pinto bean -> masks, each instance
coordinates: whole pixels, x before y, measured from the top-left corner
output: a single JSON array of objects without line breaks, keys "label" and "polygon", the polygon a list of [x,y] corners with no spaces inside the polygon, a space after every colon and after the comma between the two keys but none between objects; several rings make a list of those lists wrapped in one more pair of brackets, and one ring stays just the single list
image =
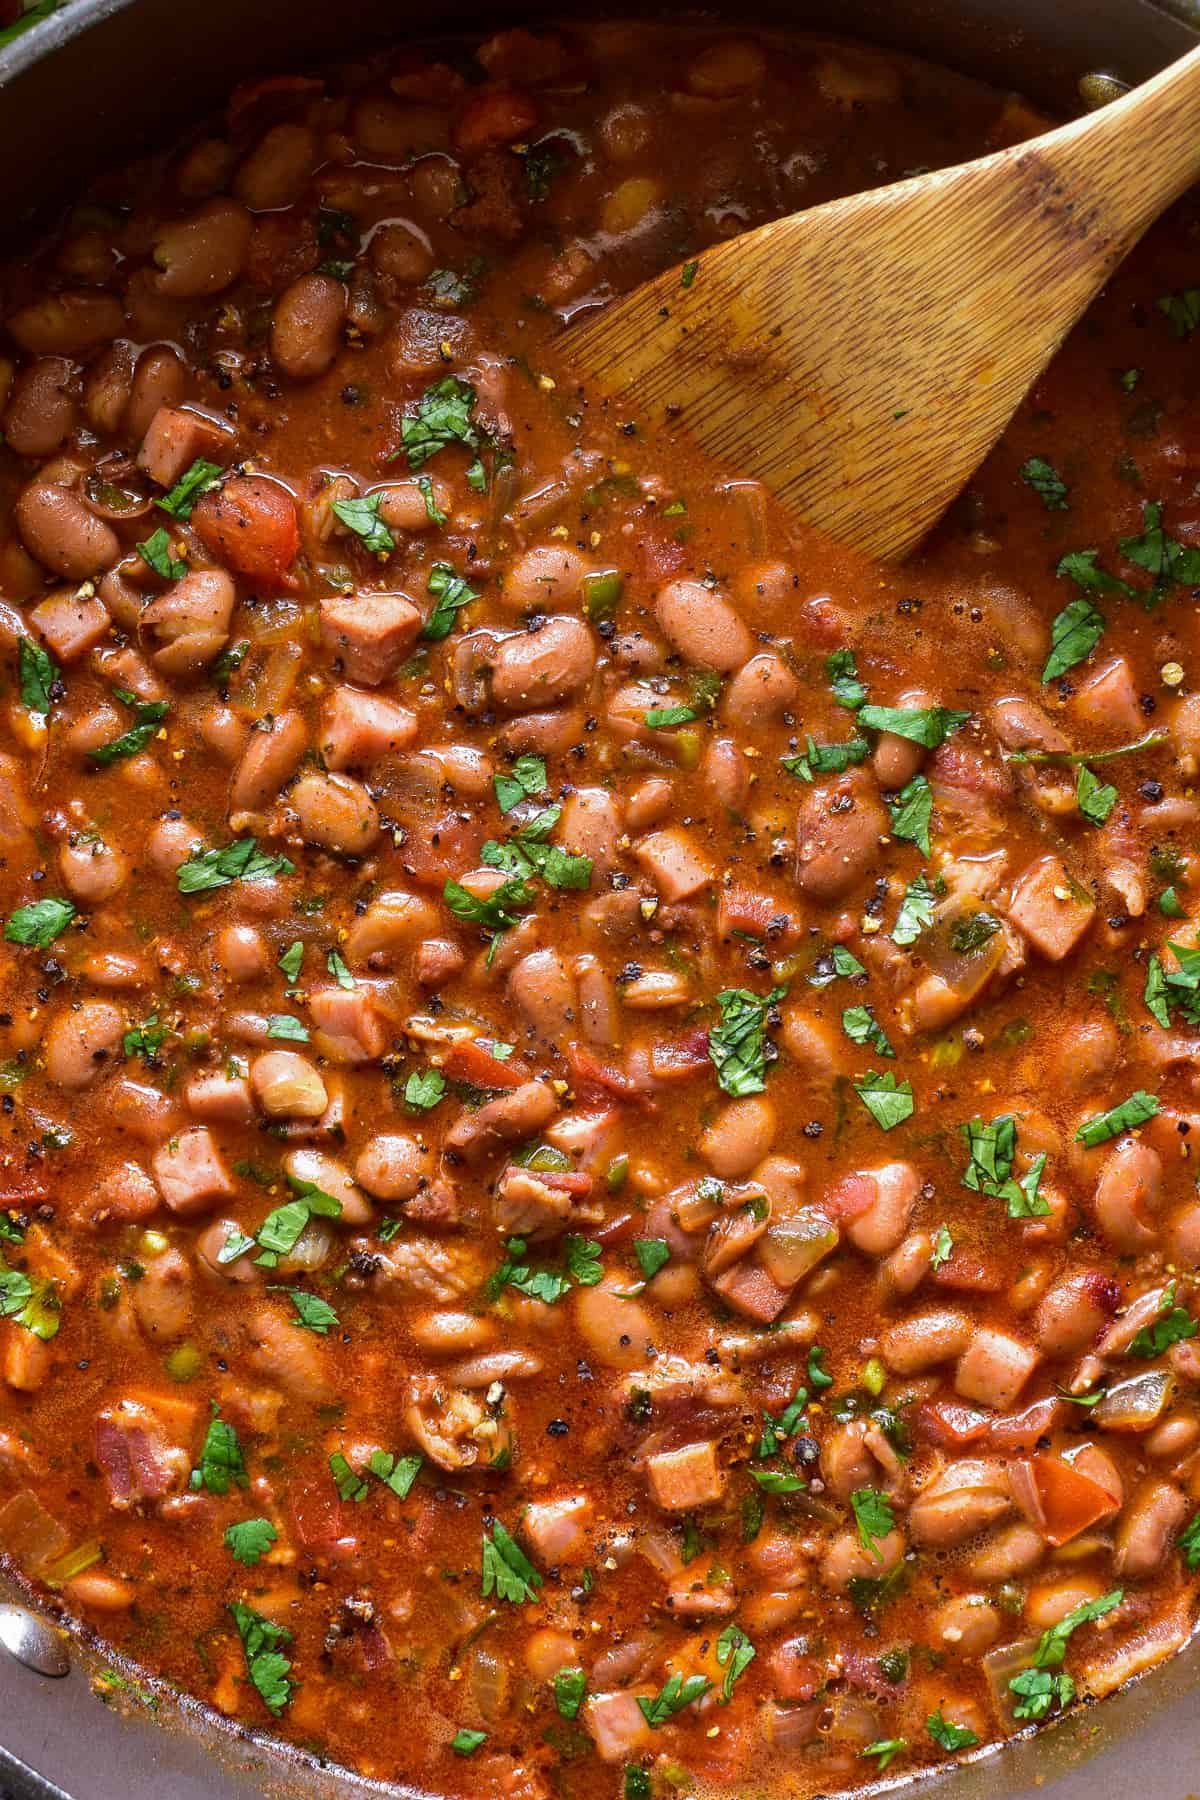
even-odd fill
[{"label": "pinto bean", "polygon": [[999,1611],[984,1595],[968,1593],[954,1596],[941,1604],[930,1617],[930,1640],[937,1648],[958,1656],[971,1657],[981,1656],[995,1643],[1001,1632],[1001,1617]]},{"label": "pinto bean", "polygon": [[591,680],[596,658],[592,633],[582,621],[569,617],[554,617],[534,632],[517,633],[502,640],[496,650],[492,667],[492,695],[497,704],[512,712],[549,709],[574,696]]},{"label": "pinto bean", "polygon": [[141,353],[134,368],[124,419],[124,427],[130,438],[139,442],[143,440],[160,409],[175,409],[186,398],[189,385],[189,370],[179,353],[170,345],[151,345]]},{"label": "pinto bean", "polygon": [[1047,1356],[1060,1357],[1076,1354],[1094,1344],[1114,1313],[1119,1298],[1116,1284],[1096,1269],[1086,1269],[1067,1276],[1043,1295],[1034,1318],[1034,1334],[1041,1349]]},{"label": "pinto bean", "polygon": [[233,192],[237,200],[254,212],[271,211],[291,206],[300,200],[316,165],[317,146],[314,134],[307,126],[286,122],[271,127],[241,163],[233,182]]},{"label": "pinto bean", "polygon": [[59,852],[59,864],[64,882],[74,898],[86,908],[100,906],[119,892],[129,876],[129,860],[123,853],[96,838],[79,836],[68,839]]},{"label": "pinto bean", "polygon": [[1040,1533],[1032,1526],[1023,1522],[1015,1522],[992,1533],[971,1555],[966,1566],[973,1578],[987,1583],[1000,1582],[1031,1572],[1042,1561],[1046,1553],[1046,1544]]},{"label": "pinto bean", "polygon": [[508,995],[527,1020],[534,1033],[552,1043],[560,1042],[570,1037],[578,1013],[579,1001],[574,980],[558,950],[542,949],[528,954],[515,964],[508,977]]},{"label": "pinto bean", "polygon": [[89,424],[97,432],[107,436],[116,436],[121,430],[130,396],[133,370],[133,349],[128,343],[121,341],[113,345],[89,365],[83,383],[83,410]]},{"label": "pinto bean", "polygon": [[[379,515],[393,531],[416,533],[428,531],[435,522],[423,487],[415,479],[395,482],[373,491],[380,496]],[[438,476],[427,475],[422,479],[428,484],[433,510],[449,515],[453,509],[453,492]]]},{"label": "pinto bean", "polygon": [[889,1368],[901,1375],[916,1374],[958,1358],[968,1346],[974,1329],[969,1316],[957,1310],[946,1308],[913,1315],[883,1331],[880,1341],[880,1354]]},{"label": "pinto bean", "polygon": [[167,676],[175,677],[195,674],[220,653],[227,640],[236,595],[230,577],[220,569],[192,570],[146,606],[140,617],[141,630],[152,633],[157,646],[152,659],[157,670]]},{"label": "pinto bean", "polygon": [[277,794],[296,768],[308,745],[308,728],[304,717],[296,712],[284,712],[270,719],[270,729],[259,729],[251,733],[248,743],[234,776],[230,796],[231,811],[253,810],[262,808]]},{"label": "pinto bean", "polygon": [[3,417],[4,436],[9,447],[19,455],[46,458],[56,453],[77,426],[76,365],[64,357],[41,357],[22,370],[14,382]]},{"label": "pinto bean", "polygon": [[427,237],[415,226],[399,221],[392,221],[379,226],[371,236],[368,253],[371,265],[377,274],[402,285],[415,285],[425,280],[433,268],[435,260]]},{"label": "pinto bean", "polygon": [[618,1283],[606,1280],[596,1287],[576,1289],[573,1297],[577,1327],[593,1355],[607,1368],[629,1370],[645,1367],[649,1347],[654,1344],[655,1332],[649,1313],[638,1301],[624,1297],[617,1291]]},{"label": "pinto bean", "polygon": [[988,1327],[977,1327],[956,1371],[955,1389],[962,1397],[1001,1412],[1010,1409],[1040,1360],[1038,1352],[1006,1332]]},{"label": "pinto bean", "polygon": [[189,1259],[179,1249],[170,1249],[146,1262],[142,1277],[133,1285],[132,1298],[134,1311],[143,1332],[151,1341],[170,1342],[184,1336],[192,1316],[192,1274]]},{"label": "pinto bean", "polygon": [[194,849],[202,840],[202,834],[188,821],[181,817],[166,817],[155,822],[146,838],[146,854],[151,867],[164,878],[173,878],[180,865],[188,859]]},{"label": "pinto bean", "polygon": [[560,610],[572,610],[579,607],[587,576],[597,571],[597,563],[568,546],[555,543],[535,545],[518,557],[506,570],[499,596],[507,609],[517,613],[543,614]]},{"label": "pinto bean", "polygon": [[42,297],[12,314],[7,321],[8,330],[20,347],[31,354],[73,357],[84,355],[122,335],[125,323],[122,307],[113,295],[92,290],[63,292]]},{"label": "pinto bean", "polygon": [[604,877],[619,859],[619,842],[623,825],[620,802],[604,788],[587,787],[575,789],[563,800],[558,840],[570,853],[587,856],[592,861],[594,878]]},{"label": "pinto bean", "polygon": [[326,1404],[334,1398],[336,1390],[329,1364],[329,1354],[323,1340],[310,1333],[296,1330],[288,1321],[282,1307],[261,1306],[251,1313],[245,1324],[247,1343],[246,1359],[257,1375],[307,1405]]},{"label": "pinto bean", "polygon": [[852,1579],[878,1579],[892,1573],[899,1565],[904,1555],[905,1539],[900,1530],[892,1530],[883,1537],[875,1540],[873,1550],[867,1550],[856,1532],[846,1531],[835,1536],[826,1551],[820,1565],[821,1580],[826,1587],[844,1590]]},{"label": "pinto bean", "polygon": [[[872,757],[872,766],[880,788],[893,793],[905,786],[920,769],[927,756],[926,748],[900,734],[885,731],[880,733]],[[923,689],[911,689],[899,695],[894,703],[897,708],[921,709],[935,706],[936,698]]]},{"label": "pinto bean", "polygon": [[750,658],[733,676],[722,699],[722,714],[729,726],[744,733],[760,732],[784,718],[798,704],[801,687],[782,658],[772,652],[762,652]]},{"label": "pinto bean", "polygon": [[85,1001],[77,1007],[61,1011],[52,1019],[44,1040],[45,1072],[51,1081],[70,1090],[81,1090],[92,1082],[115,1052],[123,1034],[124,1022],[121,1012],[107,1001]]},{"label": "pinto bean", "polygon": [[701,1134],[699,1151],[719,1178],[728,1179],[746,1175],[769,1153],[776,1135],[777,1119],[775,1105],[763,1095],[735,1099],[724,1105],[713,1121]]},{"label": "pinto bean", "polygon": [[305,381],[316,379],[330,368],[340,347],[342,330],[346,315],[347,297],[345,284],[331,276],[313,272],[301,277],[290,285],[277,300],[271,331],[271,354],[276,364],[293,379]]},{"label": "pinto bean", "polygon": [[340,1222],[353,1226],[370,1225],[374,1215],[369,1201],[340,1162],[321,1151],[306,1148],[288,1151],[283,1160],[284,1171],[294,1182],[315,1184],[341,1204]]},{"label": "pinto bean", "polygon": [[288,808],[295,815],[301,833],[306,841],[349,856],[361,856],[374,843],[379,834],[380,824],[377,808],[362,784],[342,773],[314,773],[302,775],[288,794]]},{"label": "pinto bean", "polygon": [[255,1100],[270,1118],[319,1119],[328,1107],[328,1092],[320,1073],[310,1059],[296,1052],[273,1049],[258,1057],[251,1066],[250,1083]]},{"label": "pinto bean", "polygon": [[912,1502],[908,1517],[909,1529],[915,1542],[945,1547],[959,1544],[997,1522],[1013,1509],[1014,1502],[1006,1473],[1002,1462],[985,1459],[964,1459],[947,1465]]},{"label": "pinto bean", "polygon": [[216,939],[216,959],[230,980],[243,983],[254,981],[266,974],[270,966],[270,958],[267,946],[260,932],[251,925],[231,925],[222,929]]},{"label": "pinto bean", "polygon": [[432,1150],[411,1133],[391,1132],[372,1137],[357,1158],[354,1174],[363,1188],[376,1198],[387,1201],[403,1201],[411,1199],[433,1177],[435,1166]]},{"label": "pinto bean", "polygon": [[894,1250],[907,1232],[920,1187],[920,1175],[909,1163],[895,1162],[852,1178],[851,1182],[866,1182],[872,1191],[868,1206],[849,1217],[845,1227],[846,1233],[859,1249],[872,1256],[884,1256]]},{"label": "pinto bean", "polygon": [[78,493],[56,483],[38,480],[28,485],[19,495],[13,514],[24,547],[47,569],[67,579],[81,581],[115,562],[120,552],[119,540],[111,527],[93,513]]},{"label": "pinto bean", "polygon": [[1157,1218],[1162,1202],[1162,1159],[1151,1146],[1133,1137],[1124,1137],[1108,1154],[1101,1169],[1093,1198],[1093,1207],[1097,1224],[1108,1242],[1120,1251],[1132,1254],[1144,1252],[1159,1240]]},{"label": "pinto bean", "polygon": [[727,673],[742,667],[752,655],[754,639],[728,599],[699,581],[677,580],[666,585],[656,596],[655,609],[660,627],[672,646],[687,662]]},{"label": "pinto bean", "polygon": [[245,208],[230,199],[220,198],[211,200],[189,216],[167,223],[160,231],[153,248],[153,259],[158,271],[157,291],[171,299],[186,300],[219,293],[234,283],[244,270],[253,224]]},{"label": "pinto bean", "polygon": [[1171,1544],[1189,1511],[1189,1503],[1185,1494],[1171,1482],[1151,1477],[1140,1485],[1125,1508],[1117,1524],[1113,1561],[1114,1571],[1120,1578],[1137,1578],[1151,1575],[1162,1565]]},{"label": "pinto bean", "polygon": [[871,779],[858,770],[830,782],[813,786],[801,799],[796,825],[797,883],[802,892],[818,903],[840,899],[871,869],[879,857],[880,839],[888,833],[891,824]]}]

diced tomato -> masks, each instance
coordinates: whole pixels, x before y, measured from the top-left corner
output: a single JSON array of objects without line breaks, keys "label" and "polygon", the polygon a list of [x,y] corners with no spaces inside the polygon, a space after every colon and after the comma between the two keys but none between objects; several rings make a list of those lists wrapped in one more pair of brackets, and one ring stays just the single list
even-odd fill
[{"label": "diced tomato", "polygon": [[1044,1535],[1052,1545],[1061,1545],[1080,1535],[1092,1525],[1115,1514],[1119,1509],[1119,1501],[1104,1488],[1058,1457],[1050,1455],[1036,1455],[1029,1461],[1041,1505]]},{"label": "diced tomato", "polygon": [[950,1399],[936,1399],[922,1404],[917,1413],[917,1432],[920,1437],[938,1448],[955,1449],[978,1441],[987,1434],[990,1420],[989,1415]]},{"label": "diced tomato", "polygon": [[487,150],[516,142],[530,134],[537,124],[537,109],[531,97],[516,87],[499,86],[476,94],[468,103],[458,121],[455,132],[456,147],[465,157],[476,156]]},{"label": "diced tomato", "polygon": [[850,1222],[864,1215],[878,1199],[878,1187],[873,1177],[855,1174],[844,1178],[822,1193],[820,1204],[832,1221]]},{"label": "diced tomato", "polygon": [[680,1082],[694,1077],[712,1068],[708,1053],[708,1031],[697,1029],[686,1033],[675,1039],[653,1045],[650,1052],[650,1068],[655,1080],[661,1082]]},{"label": "diced tomato", "polygon": [[678,573],[686,565],[687,555],[685,547],[673,536],[663,531],[639,525],[639,534],[633,550],[634,560],[639,574],[646,580],[657,581]]},{"label": "diced tomato", "polygon": [[467,1039],[455,1044],[443,1063],[443,1072],[450,1079],[488,1090],[519,1088],[530,1079],[530,1072],[527,1064],[518,1059],[499,1060],[480,1041]]},{"label": "diced tomato", "polygon": [[570,1043],[566,1050],[566,1059],[571,1070],[576,1099],[586,1104],[614,1097],[632,1102],[641,1102],[645,1098],[631,1077],[613,1065],[601,1062],[592,1052],[575,1043]]},{"label": "diced tomato", "polygon": [[799,939],[799,924],[775,896],[734,885],[720,889],[717,913],[717,930],[720,937],[727,938],[737,933],[760,939],[768,936],[768,926],[774,927],[770,934],[771,945],[781,948],[792,948]]},{"label": "diced tomato", "polygon": [[194,509],[191,524],[207,549],[246,581],[292,586],[287,574],[299,547],[299,532],[295,505],[290,494],[277,482],[254,476],[235,476],[218,489],[204,495]]},{"label": "diced tomato", "polygon": [[956,1245],[945,1263],[932,1272],[932,1280],[937,1285],[958,1290],[977,1292],[999,1292],[1004,1285],[1004,1274],[997,1265]]},{"label": "diced tomato", "polygon": [[303,1483],[294,1487],[289,1497],[297,1537],[304,1550],[321,1554],[329,1554],[335,1545],[347,1535],[346,1517],[343,1505],[331,1483]]}]

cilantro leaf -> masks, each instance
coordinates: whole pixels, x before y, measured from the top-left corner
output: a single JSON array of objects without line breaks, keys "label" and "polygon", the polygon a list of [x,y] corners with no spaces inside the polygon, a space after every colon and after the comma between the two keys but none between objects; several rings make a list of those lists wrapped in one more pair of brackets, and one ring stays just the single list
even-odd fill
[{"label": "cilantro leaf", "polygon": [[452,443],[476,450],[480,447],[480,434],[471,420],[477,394],[472,386],[451,375],[428,388],[418,401],[414,412],[402,420],[402,443],[411,469],[417,471],[436,453]]},{"label": "cilantro leaf", "polygon": [[1076,1140],[1091,1148],[1145,1123],[1160,1112],[1160,1103],[1157,1097],[1139,1089],[1120,1104],[1085,1121],[1075,1133]]},{"label": "cilantro leaf", "polygon": [[424,1462],[424,1457],[420,1454],[399,1457],[381,1450],[375,1450],[367,1462],[369,1471],[402,1500],[407,1498]]},{"label": "cilantro leaf", "polygon": [[1038,1721],[1044,1718],[1055,1708],[1062,1709],[1069,1705],[1075,1694],[1075,1683],[1066,1671],[1053,1675],[1046,1670],[1031,1668],[1023,1671],[1009,1680],[1009,1692],[1014,1696],[1013,1715],[1015,1719]]},{"label": "cilantro leaf", "polygon": [[1091,548],[1084,550],[1070,552],[1062,557],[1055,571],[1057,576],[1073,580],[1078,587],[1086,593],[1115,593],[1128,598],[1136,598],[1136,590],[1122,580],[1113,576],[1097,565],[1098,549]]},{"label": "cilantro leaf", "polygon": [[724,1627],[717,1639],[716,1654],[718,1665],[726,1670],[722,1690],[722,1703],[727,1704],[732,1697],[734,1687],[756,1656],[756,1649],[747,1635],[738,1625],[732,1623]]},{"label": "cilantro leaf", "polygon": [[244,838],[220,849],[203,849],[180,865],[177,871],[178,892],[185,894],[215,890],[238,880],[251,882],[269,879],[278,874],[294,874],[294,865],[284,856],[273,857],[259,850],[255,838]]},{"label": "cilantro leaf", "polygon": [[188,571],[188,564],[171,556],[170,538],[165,528],[160,526],[152,534],[149,539],[134,545],[138,554],[151,570],[165,580],[179,582]]},{"label": "cilantro leaf", "polygon": [[116,688],[116,697],[133,711],[134,723],[127,731],[108,743],[87,751],[90,761],[103,768],[125,757],[141,753],[156,734],[162,721],[170,710],[166,701],[143,702],[133,693]]},{"label": "cilantro leaf", "polygon": [[362,1503],[370,1490],[368,1481],[355,1469],[341,1452],[333,1452],[327,1460],[340,1499],[345,1502]]},{"label": "cilantro leaf", "polygon": [[833,945],[830,951],[819,956],[813,966],[813,973],[808,977],[809,985],[817,989],[822,989],[832,984],[835,979],[866,975],[865,967],[843,945]]},{"label": "cilantro leaf", "polygon": [[380,490],[369,494],[332,501],[332,510],[341,523],[361,539],[365,548],[373,554],[389,555],[396,548],[396,540],[379,512],[385,495]]},{"label": "cilantro leaf", "polygon": [[932,816],[932,791],[924,774],[916,774],[898,794],[884,796],[890,814],[892,833],[899,840],[914,843],[924,856],[930,856],[929,830]]},{"label": "cilantro leaf", "polygon": [[428,592],[435,597],[435,604],[423,625],[419,634],[422,639],[435,642],[444,640],[454,628],[459,610],[480,597],[480,591],[475,589],[446,562],[432,564],[427,581]]},{"label": "cilantro leaf", "polygon": [[5,924],[4,935],[6,941],[19,945],[45,949],[66,931],[78,914],[72,902],[56,898],[46,898],[19,908],[12,913]]},{"label": "cilantro leaf", "polygon": [[484,1532],[482,1540],[482,1595],[489,1599],[494,1592],[498,1599],[514,1604],[521,1604],[536,1599],[544,1580],[502,1524],[497,1520],[490,1533]]},{"label": "cilantro leaf", "polygon": [[1047,461],[1038,457],[1032,457],[1026,461],[1019,471],[1020,478],[1038,494],[1046,511],[1069,511],[1067,496],[1070,489],[1054,467]]},{"label": "cilantro leaf", "polygon": [[417,477],[416,485],[424,501],[427,517],[432,524],[438,527],[446,526],[448,516],[438,505],[433,487],[432,480],[428,475],[422,474]]},{"label": "cilantro leaf", "polygon": [[658,1695],[651,1699],[641,1696],[637,1698],[638,1707],[651,1729],[659,1728],[676,1714],[705,1695],[712,1685],[707,1677],[697,1674],[685,1678],[677,1672],[670,1676]]},{"label": "cilantro leaf", "polygon": [[645,715],[645,724],[652,729],[667,729],[693,722],[700,716],[696,709],[689,705],[680,704],[675,706],[650,708]]},{"label": "cilantro leaf", "polygon": [[894,943],[904,948],[916,941],[924,930],[932,925],[936,894],[922,871],[906,888],[891,936]]},{"label": "cilantro leaf", "polygon": [[292,1699],[294,1684],[290,1681],[291,1661],[281,1653],[292,1641],[292,1633],[241,1602],[233,1602],[229,1608],[241,1638],[248,1675],[267,1708],[276,1717],[281,1715]]},{"label": "cilantro leaf", "polygon": [[199,1463],[191,1473],[189,1485],[193,1492],[204,1490],[218,1496],[225,1496],[233,1485],[246,1489],[248,1481],[242,1449],[234,1427],[222,1419],[214,1404],[201,1450]]},{"label": "cilantro leaf", "polygon": [[189,519],[196,503],[203,495],[218,486],[225,477],[222,467],[197,458],[168,493],[158,498],[155,503],[158,507],[179,520]]},{"label": "cilantro leaf", "polygon": [[644,1279],[648,1282],[668,1263],[671,1254],[669,1245],[665,1239],[637,1238],[633,1240],[633,1249]]},{"label": "cilantro leaf", "polygon": [[587,1691],[587,1676],[581,1668],[560,1669],[554,1677],[553,1688],[556,1709],[561,1717],[568,1719],[576,1719]]},{"label": "cilantro leaf", "polygon": [[[1088,599],[1080,597],[1072,601],[1056,615],[1051,625],[1051,649],[1041,677],[1043,683],[1050,683],[1084,660],[1096,646],[1106,627],[1106,619]],[[1060,563],[1058,573],[1064,572]]]},{"label": "cilantro leaf", "polygon": [[50,713],[56,685],[61,685],[61,671],[46,650],[30,638],[23,637],[19,640],[18,653],[19,689],[22,702],[29,710],[45,717]]},{"label": "cilantro leaf", "polygon": [[416,1111],[429,1111],[440,1103],[446,1092],[446,1080],[440,1069],[431,1068],[421,1071],[414,1071],[409,1074],[404,1089],[405,1104]]},{"label": "cilantro leaf", "polygon": [[852,1085],[863,1103],[882,1130],[889,1131],[910,1118],[915,1110],[911,1082],[898,1082],[896,1076],[890,1072],[881,1074],[871,1070]]},{"label": "cilantro leaf", "polygon": [[781,758],[782,765],[786,772],[811,784],[816,774],[841,773],[851,766],[859,764],[865,760],[870,751],[870,745],[866,739],[854,738],[837,743],[821,745],[816,743],[811,735],[807,735],[805,754]]},{"label": "cilantro leaf", "polygon": [[848,649],[840,649],[826,658],[825,667],[835,702],[848,710],[857,712],[866,702],[868,690],[859,679],[854,652]]},{"label": "cilantro leaf", "polygon": [[1193,1572],[1200,1567],[1200,1510],[1191,1519],[1178,1538],[1178,1547],[1183,1555],[1187,1568]]},{"label": "cilantro leaf", "polygon": [[709,1032],[708,1055],[717,1073],[718,1086],[727,1094],[738,1097],[764,1092],[768,1056],[767,1017],[769,1009],[783,999],[787,989],[780,987],[761,997],[745,989],[722,990],[715,998],[721,1013],[721,1023]]},{"label": "cilantro leaf", "polygon": [[462,1757],[470,1757],[487,1741],[488,1733],[478,1729],[463,1727],[458,1729],[451,1740],[450,1747],[453,1752]]},{"label": "cilantro leaf", "polygon": [[877,1561],[883,1561],[882,1553],[877,1549],[878,1541],[886,1537],[896,1526],[888,1497],[877,1489],[866,1487],[854,1491],[850,1498],[861,1545]]},{"label": "cilantro leaf", "polygon": [[935,1271],[945,1266],[952,1252],[954,1240],[948,1228],[943,1224],[938,1229],[935,1235],[930,1263],[931,1270]]},{"label": "cilantro leaf", "polygon": [[858,713],[858,724],[867,728],[897,735],[931,750],[938,747],[972,717],[970,712],[952,711],[941,706],[926,708],[895,708],[864,703]]},{"label": "cilantro leaf", "polygon": [[294,1288],[282,1289],[294,1303],[297,1316],[293,1322],[300,1327],[322,1336],[328,1335],[329,1330],[341,1322],[334,1308],[322,1299],[303,1290]]},{"label": "cilantro leaf", "polygon": [[1077,803],[1081,816],[1091,824],[1101,826],[1107,821],[1118,799],[1118,791],[1114,786],[1102,784],[1092,770],[1085,765],[1080,765],[1078,772],[1076,794]]},{"label": "cilantro leaf", "polygon": [[1158,310],[1164,314],[1170,325],[1172,333],[1179,340],[1187,339],[1200,325],[1200,288],[1193,288],[1160,297],[1156,303]]},{"label": "cilantro leaf", "polygon": [[248,1567],[256,1565],[277,1541],[278,1533],[274,1525],[266,1518],[257,1518],[233,1523],[224,1532],[224,1544],[236,1561]]},{"label": "cilantro leaf", "polygon": [[879,1772],[883,1773],[894,1759],[908,1747],[908,1740],[904,1738],[894,1738],[886,1740],[878,1740],[864,1748],[861,1754],[864,1758],[873,1757],[877,1759]]},{"label": "cilantro leaf", "polygon": [[1173,1280],[1163,1291],[1159,1305],[1159,1316],[1152,1325],[1140,1329],[1129,1344],[1127,1354],[1131,1357],[1150,1359],[1158,1357],[1174,1344],[1192,1339],[1200,1332],[1200,1326],[1183,1307],[1175,1303],[1177,1284]]},{"label": "cilantro leaf", "polygon": [[566,1266],[569,1273],[578,1285],[588,1287],[597,1285],[603,1277],[602,1252],[600,1245],[577,1234],[571,1234],[566,1237],[564,1245]]},{"label": "cilantro leaf", "polygon": [[335,979],[339,987],[345,990],[354,990],[357,984],[340,953],[337,949],[331,949],[326,956],[326,969]]},{"label": "cilantro leaf", "polygon": [[308,1043],[310,1039],[309,1031],[301,1021],[290,1015],[269,1015],[266,1034],[269,1039]]},{"label": "cilantro leaf", "polygon": [[1146,502],[1143,506],[1143,531],[1139,535],[1119,539],[1120,554],[1152,575],[1153,583],[1149,593],[1138,592],[1137,596],[1148,609],[1158,604],[1170,587],[1179,584],[1193,586],[1200,583],[1200,549],[1186,546],[1167,536],[1162,526],[1162,502]]},{"label": "cilantro leaf", "polygon": [[799,1492],[807,1489],[807,1481],[801,1477],[782,1470],[767,1469],[750,1471],[751,1477],[766,1494],[787,1494]]},{"label": "cilantro leaf", "polygon": [[1082,1625],[1099,1620],[1119,1606],[1125,1597],[1123,1589],[1118,1588],[1092,1601],[1086,1602],[1072,1609],[1055,1624],[1044,1631],[1035,1650],[1032,1660],[1035,1669],[1047,1669],[1059,1667],[1064,1661],[1067,1642],[1075,1630]]},{"label": "cilantro leaf", "polygon": [[443,896],[452,913],[458,918],[496,933],[508,930],[517,923],[521,911],[526,910],[535,903],[533,893],[524,880],[512,877],[485,898],[477,898],[454,879],[446,879],[443,890]]},{"label": "cilantro leaf", "polygon": [[532,799],[546,792],[548,785],[546,765],[542,757],[531,754],[525,754],[516,758],[510,770],[494,774],[493,785],[501,813],[508,814],[525,799]]},{"label": "cilantro leaf", "polygon": [[302,940],[294,940],[277,959],[277,965],[283,973],[290,984],[295,985],[301,972],[304,953],[304,946]]},{"label": "cilantro leaf", "polygon": [[926,1730],[935,1743],[948,1752],[954,1752],[976,1746],[980,1740],[972,1730],[947,1721],[941,1707],[926,1718]]},{"label": "cilantro leaf", "polygon": [[869,1045],[885,1058],[895,1058],[895,1052],[882,1027],[878,1022],[871,1007],[864,1004],[842,1010],[842,1028],[853,1043]]}]

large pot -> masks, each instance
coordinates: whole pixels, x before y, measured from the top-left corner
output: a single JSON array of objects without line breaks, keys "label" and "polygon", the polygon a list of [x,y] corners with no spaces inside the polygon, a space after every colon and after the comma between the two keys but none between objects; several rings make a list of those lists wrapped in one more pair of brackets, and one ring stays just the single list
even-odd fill
[{"label": "large pot", "polygon": [[[78,176],[176,132],[182,119],[218,100],[241,78],[346,53],[352,44],[397,36],[404,28],[395,0],[338,0],[337,8],[287,0],[69,0],[65,9],[0,52],[0,166],[9,172],[0,235],[15,243],[37,215],[69,193]],[[113,1659],[85,1645],[74,1645],[65,1678],[41,1676],[0,1649],[0,1789],[13,1800],[352,1800],[385,1790],[262,1744],[212,1718],[198,1705],[160,1697],[156,1712],[126,1693],[103,1705],[93,1684]],[[1200,33],[1200,0],[753,0],[749,7],[717,2],[710,10],[851,35],[915,52],[1067,112],[1077,107],[1078,79],[1097,70],[1136,84],[1191,47]],[[895,1800],[1016,1800],[1035,1791],[1042,1800],[1187,1800],[1200,1790],[1200,1711],[1192,1693],[1200,1677],[1200,1634],[1185,1652],[1105,1703],[997,1752],[984,1752],[937,1781],[924,1775],[879,1784]],[[563,0],[529,0],[499,6],[443,0],[435,20],[440,29],[486,29],[563,14]],[[608,0],[613,13],[645,11],[635,0]],[[684,13],[684,1],[655,0],[654,11]],[[431,19],[415,19],[416,29],[427,35]]]}]

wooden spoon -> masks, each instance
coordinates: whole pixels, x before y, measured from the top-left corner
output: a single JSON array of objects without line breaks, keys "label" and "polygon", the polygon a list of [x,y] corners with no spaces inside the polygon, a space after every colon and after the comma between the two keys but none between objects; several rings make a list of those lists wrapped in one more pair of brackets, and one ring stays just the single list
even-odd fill
[{"label": "wooden spoon", "polygon": [[1147,83],[1089,116],[997,154],[793,214],[714,247],[584,318],[560,339],[560,356],[621,422],[677,427],[728,468],[758,477],[803,518],[874,557],[900,558],[921,539],[990,450],[1030,386],[1113,270],[1153,220],[1200,175],[1200,53],[1198,48]]}]

